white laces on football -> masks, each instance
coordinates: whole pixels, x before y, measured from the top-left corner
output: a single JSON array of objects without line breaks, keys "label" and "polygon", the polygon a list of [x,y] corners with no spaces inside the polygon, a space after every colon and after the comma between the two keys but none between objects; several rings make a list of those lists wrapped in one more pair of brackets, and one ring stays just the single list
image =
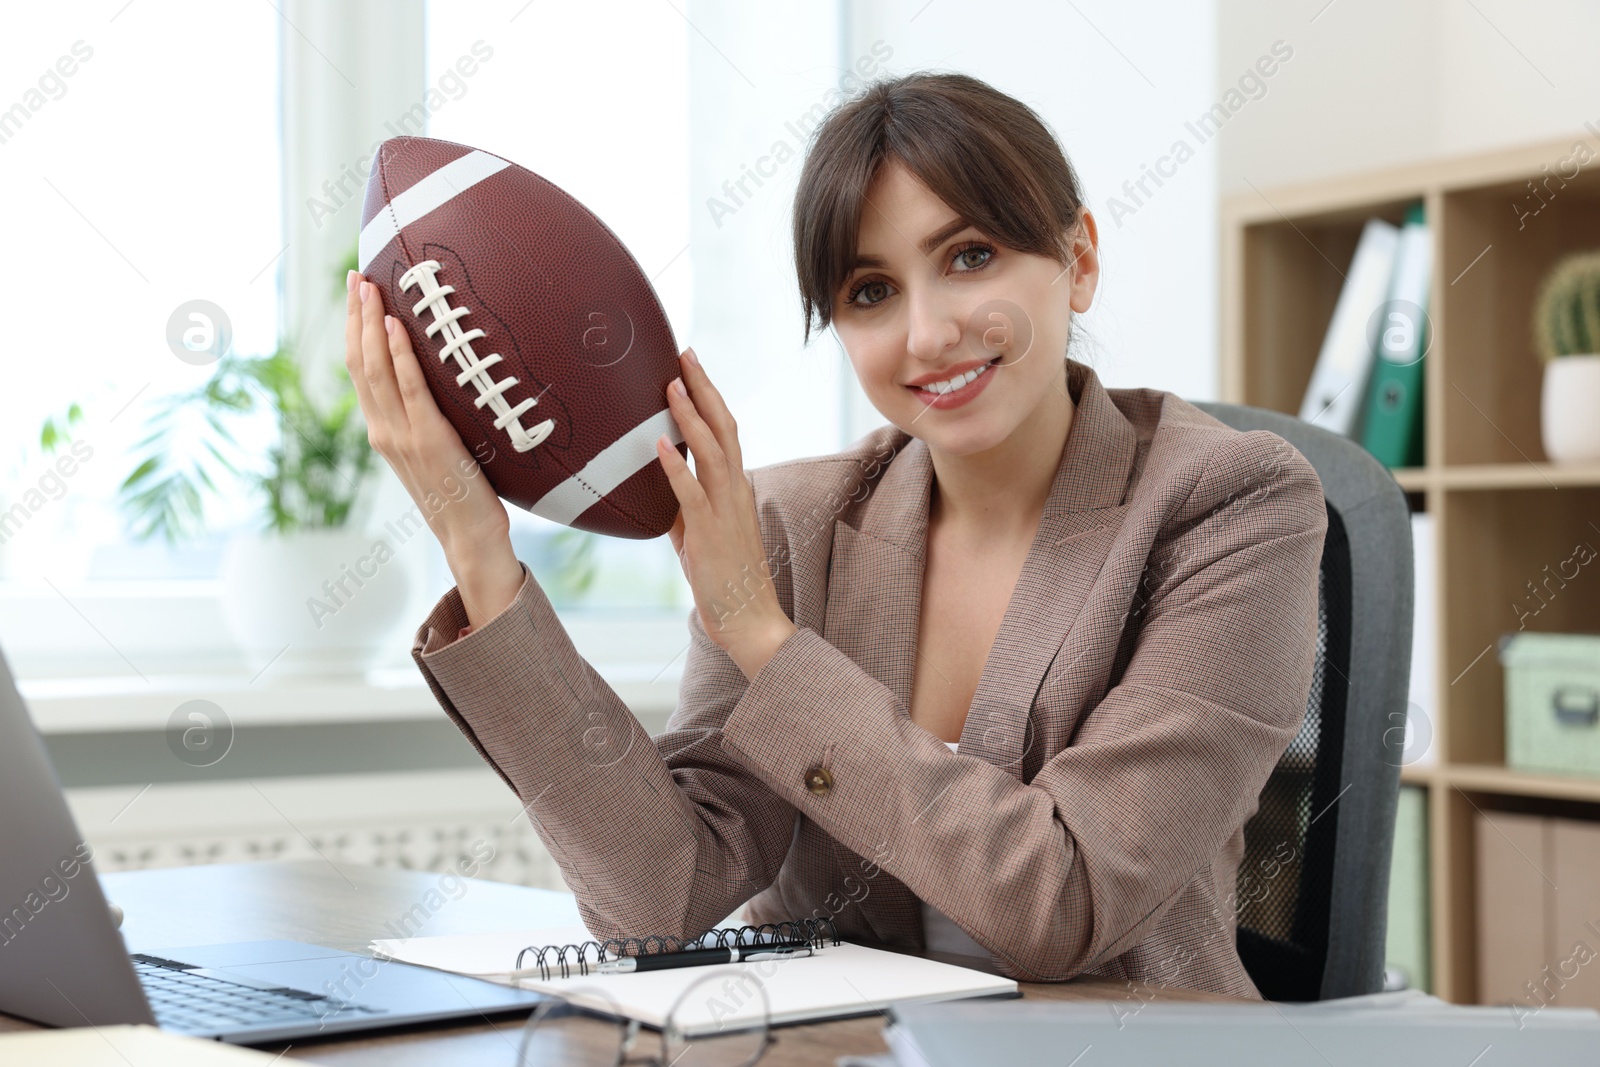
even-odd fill
[{"label": "white laces on football", "polygon": [[453,286],[439,284],[436,276],[441,266],[437,260],[426,260],[413,266],[400,276],[399,285],[403,291],[418,285],[423,298],[412,306],[413,315],[420,317],[425,309],[431,308],[435,319],[425,327],[429,338],[441,333],[446,341],[439,353],[440,362],[455,361],[462,371],[456,376],[456,385],[465,387],[470,381],[478,393],[474,406],[480,409],[488,406],[495,414],[494,426],[508,434],[516,451],[525,452],[542,442],[554,429],[554,420],[548,419],[528,430],[521,425],[520,418],[537,404],[537,397],[530,397],[512,407],[503,394],[519,382],[513,375],[494,381],[487,369],[503,360],[497,352],[479,360],[470,343],[486,334],[482,329],[461,330],[457,321],[471,310],[465,306],[451,307],[446,298],[455,291]]}]

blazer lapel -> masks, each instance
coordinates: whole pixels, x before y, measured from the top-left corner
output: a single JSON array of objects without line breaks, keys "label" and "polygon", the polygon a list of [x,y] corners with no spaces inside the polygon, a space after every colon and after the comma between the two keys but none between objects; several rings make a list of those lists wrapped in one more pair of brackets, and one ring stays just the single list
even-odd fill
[{"label": "blazer lapel", "polygon": [[925,553],[928,506],[931,483],[931,461],[926,445],[920,439],[908,438],[888,465],[880,481],[866,501],[858,527],[843,520],[835,520],[823,636],[894,693],[900,714],[907,715],[911,694]]},{"label": "blazer lapel", "polygon": [[[1138,438],[1088,365],[1066,359],[1068,387],[1077,411],[1034,538],[983,670],[960,740],[960,753],[984,759],[1021,780],[1034,735],[1030,713],[1041,679],[1071,630],[1121,530],[1125,496],[1135,472]],[[835,520],[823,636],[889,689],[896,698],[896,714],[909,718],[927,537],[932,462],[925,442],[901,433],[898,449],[876,486],[853,516],[855,523]],[[921,925],[915,894],[881,869],[862,905],[866,917],[883,941],[914,944]],[[841,865],[854,869],[854,854],[840,844],[836,849]]]},{"label": "blazer lapel", "polygon": [[1137,435],[1087,365],[1068,360],[1069,384],[1076,406],[1073,424],[1033,541],[987,659],[959,740],[960,751],[983,759],[1024,781],[1025,761],[1039,740],[1031,711],[1042,679],[1073,628],[1121,531],[1127,507],[1124,503],[1137,455]]}]

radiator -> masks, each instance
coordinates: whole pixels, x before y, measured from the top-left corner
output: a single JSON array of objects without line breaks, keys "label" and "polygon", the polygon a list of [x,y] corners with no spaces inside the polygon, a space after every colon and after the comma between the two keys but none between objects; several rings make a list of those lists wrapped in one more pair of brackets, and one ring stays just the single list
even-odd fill
[{"label": "radiator", "polygon": [[263,778],[254,780],[69,789],[66,794],[80,832],[93,848],[98,873],[187,865],[272,860],[306,859],[444,873],[461,857],[471,856],[474,842],[485,842],[493,848],[493,859],[481,868],[478,877],[555,890],[567,890],[555,863],[503,780],[487,768],[376,774]]}]

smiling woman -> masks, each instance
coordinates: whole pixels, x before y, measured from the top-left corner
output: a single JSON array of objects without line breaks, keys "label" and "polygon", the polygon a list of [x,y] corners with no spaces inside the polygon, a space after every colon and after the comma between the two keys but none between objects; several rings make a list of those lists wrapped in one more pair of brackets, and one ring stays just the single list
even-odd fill
[{"label": "smiling woman", "polygon": [[[1312,465],[1276,434],[1234,431],[1169,391],[1103,388],[1092,368],[1067,356],[1075,316],[1089,309],[1100,276],[1096,225],[1060,146],[1027,106],[964,74],[915,74],[875,83],[833,111],[816,131],[796,194],[792,232],[807,329],[833,327],[867,396],[888,422],[842,452],[744,470],[735,415],[690,349],[667,396],[695,464],[657,445],[681,509],[670,538],[696,597],[679,702],[664,733],[651,739],[571,642],[534,577],[512,557],[488,511],[453,554],[463,585],[445,596],[419,629],[412,653],[447,712],[519,796],[599,938],[702,932],[741,906],[754,923],[827,915],[845,938],[955,954],[1018,979],[1053,982],[1084,974],[1258,996],[1234,945],[1234,890],[1246,819],[1306,710],[1317,640],[1318,568],[1328,515]],[[351,359],[389,396],[414,368],[403,342],[390,353],[375,309],[352,325]],[[409,435],[425,434],[434,412],[411,412]],[[408,448],[419,458],[447,452],[441,439]]]},{"label": "smiling woman", "polygon": [[910,718],[949,742],[958,739],[984,665],[1039,522],[1075,414],[1064,361],[1075,315],[1089,309],[1099,277],[1096,226],[1069,161],[1041,121],[1027,107],[969,76],[935,73],[879,84],[839,111],[812,148],[795,201],[793,226],[800,289],[807,322],[834,328],[870,401],[895,426],[926,445],[933,466],[917,666]]}]

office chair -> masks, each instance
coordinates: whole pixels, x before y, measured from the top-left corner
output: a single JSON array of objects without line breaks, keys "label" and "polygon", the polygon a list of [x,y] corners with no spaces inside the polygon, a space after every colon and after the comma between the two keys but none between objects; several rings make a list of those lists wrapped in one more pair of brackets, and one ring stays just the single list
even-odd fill
[{"label": "office chair", "polygon": [[1307,458],[1323,483],[1329,522],[1320,569],[1317,653],[1304,724],[1280,759],[1247,825],[1237,884],[1237,945],[1242,961],[1262,995],[1269,1000],[1312,1001],[1381,991],[1384,972],[1388,881],[1408,702],[1414,599],[1412,544],[1408,503],[1387,468],[1351,439],[1288,415],[1259,408],[1214,402],[1195,402],[1195,406],[1238,431],[1267,430],[1284,438]]}]

